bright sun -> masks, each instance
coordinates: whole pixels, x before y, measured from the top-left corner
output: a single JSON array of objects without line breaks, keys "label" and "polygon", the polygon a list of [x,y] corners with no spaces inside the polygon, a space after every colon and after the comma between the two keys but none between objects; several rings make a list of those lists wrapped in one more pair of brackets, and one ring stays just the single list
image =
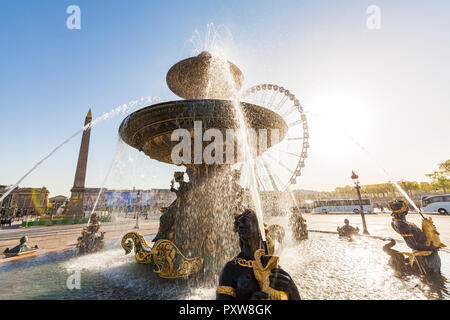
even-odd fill
[{"label": "bright sun", "polygon": [[371,130],[374,129],[373,113],[375,107],[374,102],[370,98],[364,97],[362,93],[352,88],[333,88],[318,95],[308,102],[308,114],[311,125],[311,130],[314,130],[314,136],[319,140],[330,140],[330,138],[334,138],[346,141],[351,141],[351,138],[361,141],[367,140],[370,136]]}]

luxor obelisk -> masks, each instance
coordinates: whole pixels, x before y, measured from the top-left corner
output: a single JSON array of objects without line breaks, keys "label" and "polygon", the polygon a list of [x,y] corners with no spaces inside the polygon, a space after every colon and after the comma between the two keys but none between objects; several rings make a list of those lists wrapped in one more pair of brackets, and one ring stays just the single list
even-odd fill
[{"label": "luxor obelisk", "polygon": [[[90,127],[83,131],[83,132],[77,165],[74,182],[73,188],[71,190],[71,195],[70,202],[68,210],[67,215],[75,217],[83,217],[84,212],[83,209],[83,201],[85,190],[85,183],[87,164],[89,147],[90,135]],[[88,125],[92,120],[92,113],[90,108],[86,116],[84,126]]]}]

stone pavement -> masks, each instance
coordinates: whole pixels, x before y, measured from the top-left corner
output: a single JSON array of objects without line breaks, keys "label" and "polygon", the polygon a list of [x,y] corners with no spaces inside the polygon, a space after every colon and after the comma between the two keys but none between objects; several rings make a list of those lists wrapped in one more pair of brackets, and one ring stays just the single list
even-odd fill
[{"label": "stone pavement", "polygon": [[[344,225],[344,220],[345,218],[349,219],[351,225],[357,227],[362,231],[363,230],[361,216],[360,214],[349,213],[347,214],[332,215],[322,214],[302,214],[307,221],[308,230],[312,230],[331,231],[336,232],[336,227]],[[392,218],[389,213],[381,213],[375,215],[373,214],[365,216],[367,228],[370,234],[374,236],[390,237],[402,241],[400,236],[391,228],[391,220]],[[441,242],[450,247],[450,216],[433,215],[423,214],[427,217],[431,217],[440,235]],[[419,214],[407,214],[407,221],[415,223],[420,229],[422,219]],[[285,217],[271,217],[267,222],[271,224],[274,223],[283,224]]]},{"label": "stone pavement", "polygon": [[[46,253],[75,247],[78,236],[80,236],[82,228],[87,225],[83,224],[81,225],[49,226],[14,229],[6,229],[0,230],[0,253],[3,257],[0,257],[0,262],[8,261],[12,258],[4,259],[2,252],[8,247],[11,248],[19,244],[20,237],[28,235],[30,245],[38,245],[40,249],[36,254]],[[144,235],[154,234],[158,231],[159,220],[139,220],[139,229],[134,229],[136,222],[131,219],[127,222],[123,222],[119,224],[111,223],[103,223],[99,231],[105,232],[105,241],[115,240],[119,239],[128,232],[133,231],[137,231]]]},{"label": "stone pavement", "polygon": [[[60,226],[23,228],[13,229],[4,229],[0,230],[0,255],[7,247],[11,248],[17,245],[21,236],[28,235],[30,245],[37,244],[41,250],[36,254],[40,254],[74,247],[84,225],[62,225]],[[134,229],[135,224],[135,220],[131,219],[117,223],[104,223],[100,230],[105,232],[105,240],[108,241],[121,239],[122,236],[131,231],[138,231],[144,235],[156,234],[159,226],[159,221],[156,217],[153,219],[139,221],[139,230]],[[331,231],[335,232],[337,227],[343,225],[345,218],[349,219],[351,225],[357,226],[362,230],[361,216],[359,214],[349,213],[347,214],[332,215],[320,214],[304,214],[307,224],[309,230]],[[401,237],[393,231],[390,225],[391,219],[390,214],[385,213],[373,215],[366,215],[366,221],[369,233],[373,236],[391,237],[397,240],[402,241]],[[432,219],[441,235],[441,241],[449,246],[450,244],[450,216],[445,216],[431,215]],[[288,217],[272,217],[265,222],[270,224],[277,223],[282,225],[286,224]],[[407,220],[414,223],[420,227],[422,218],[417,214],[409,214]],[[2,257],[0,263],[9,260]]]}]

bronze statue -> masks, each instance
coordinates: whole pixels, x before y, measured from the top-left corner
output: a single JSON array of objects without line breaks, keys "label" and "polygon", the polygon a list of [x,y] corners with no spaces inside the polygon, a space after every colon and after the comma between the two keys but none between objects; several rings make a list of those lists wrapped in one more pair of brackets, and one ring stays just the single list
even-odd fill
[{"label": "bronze statue", "polygon": [[100,235],[97,235],[101,224],[100,223],[99,218],[96,213],[93,213],[90,218],[90,221],[87,227],[83,228],[81,235],[77,240],[78,240],[76,247],[79,248],[79,252],[82,254],[95,252],[103,249],[105,245],[104,240],[104,236],[105,232],[101,232]]},{"label": "bronze statue", "polygon": [[31,253],[37,251],[38,247],[37,245],[33,246],[31,246],[27,243],[28,239],[28,237],[27,236],[23,236],[20,240],[20,244],[15,247],[11,249],[7,248],[3,252],[6,257],[10,257],[15,256],[22,255],[27,253]]},{"label": "bronze statue", "polygon": [[[177,196],[178,203],[177,204],[178,208],[180,206],[183,199],[182,198],[189,190],[192,184],[192,182],[185,182],[184,179],[184,172],[175,172],[174,175],[174,180],[172,180],[170,191],[175,193]],[[179,189],[175,189],[173,185],[175,180],[179,185]]]},{"label": "bronze statue", "polygon": [[266,230],[266,239],[269,239],[270,237],[270,240],[276,241],[280,244],[282,244],[285,236],[285,232],[284,228],[280,225],[276,224],[275,224],[268,226],[268,228]]},{"label": "bronze statue", "polygon": [[358,234],[360,230],[359,229],[358,227],[354,227],[349,224],[349,220],[345,218],[344,222],[344,226],[340,227],[337,228],[337,233],[338,231],[339,236],[347,237],[351,237]]},{"label": "bronze statue", "polygon": [[395,245],[395,240],[391,239],[390,243],[386,244],[383,249],[386,253],[390,255],[390,259],[389,263],[395,270],[410,274],[418,274],[427,275],[440,273],[441,261],[437,250],[446,246],[439,241],[439,234],[433,224],[431,218],[425,218],[422,222],[422,230],[412,223],[405,220],[409,210],[404,200],[397,199],[389,202],[388,206],[392,212],[392,220],[391,225],[394,230],[402,236],[408,247],[414,251],[410,252],[400,252],[391,248]]},{"label": "bronze statue", "polygon": [[308,232],[307,228],[306,219],[304,219],[298,207],[293,207],[289,221],[294,238],[297,242],[308,239]]},{"label": "bronze statue", "polygon": [[[282,299],[298,300],[300,297],[298,290],[294,282],[288,273],[279,267],[273,265],[274,261],[271,256],[264,255],[261,233],[258,226],[258,221],[255,213],[251,209],[247,209],[241,214],[235,214],[235,229],[239,236],[239,244],[241,251],[236,257],[225,265],[221,273],[219,281],[219,285],[216,292],[216,298],[220,300],[233,300],[231,299],[246,300],[252,299],[259,300],[277,296]],[[271,272],[264,282],[264,272]],[[269,271],[270,267],[274,268]]]},{"label": "bronze statue", "polygon": [[[190,181],[185,183],[184,178],[184,172],[174,172],[174,180],[172,180],[171,185],[170,191],[175,193],[177,197],[164,211],[160,218],[160,223],[158,233],[152,241],[153,243],[161,239],[167,239],[173,241],[174,239],[174,227],[175,219],[177,215],[177,211],[186,201],[186,196],[188,192],[192,187],[194,183],[193,181],[194,179],[193,170],[188,168],[186,171],[189,177]],[[179,188],[177,190],[174,186],[174,182],[176,182],[179,184]]]}]

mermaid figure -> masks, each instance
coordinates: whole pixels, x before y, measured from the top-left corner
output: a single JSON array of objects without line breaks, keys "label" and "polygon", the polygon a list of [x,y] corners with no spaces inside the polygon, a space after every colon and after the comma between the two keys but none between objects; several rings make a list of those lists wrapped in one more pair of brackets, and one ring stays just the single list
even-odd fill
[{"label": "mermaid figure", "polygon": [[390,263],[393,268],[397,270],[409,273],[422,274],[427,275],[440,273],[441,265],[441,261],[438,252],[440,248],[446,246],[440,242],[439,237],[433,236],[433,232],[438,234],[431,222],[431,218],[425,219],[422,223],[422,230],[414,224],[407,221],[406,216],[408,213],[408,207],[403,200],[397,199],[389,202],[389,207],[392,212],[392,220],[391,225],[394,230],[401,235],[408,247],[412,249],[412,252],[400,252],[391,248],[395,245],[395,240],[392,239],[389,243],[384,246],[383,250],[391,256]]}]

